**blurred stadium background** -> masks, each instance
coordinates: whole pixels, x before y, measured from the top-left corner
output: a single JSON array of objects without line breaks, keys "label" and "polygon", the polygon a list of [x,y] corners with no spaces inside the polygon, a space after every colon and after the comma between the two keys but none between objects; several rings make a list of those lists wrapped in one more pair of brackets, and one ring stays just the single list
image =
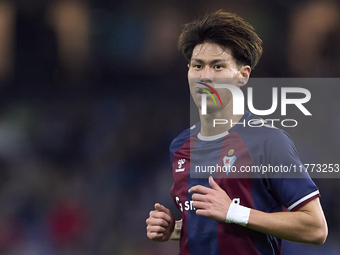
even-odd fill
[{"label": "blurred stadium background", "polygon": [[[264,42],[264,54],[257,69],[252,73],[252,77],[340,77],[340,9],[338,1],[324,0],[263,0],[215,1],[89,0],[0,0],[0,254],[17,255],[83,255],[178,254],[178,243],[172,242],[159,244],[146,239],[145,221],[156,200],[175,210],[169,192],[172,182],[168,149],[171,140],[189,125],[189,95],[186,78],[186,59],[177,51],[176,43],[183,24],[205,13],[221,9],[239,14],[252,24]],[[340,86],[323,92],[328,103],[326,109],[323,101],[314,101],[314,108],[324,117],[316,125],[288,131],[292,136],[303,160],[312,157],[316,163],[339,163]],[[330,227],[328,241],[320,247],[285,242],[283,254],[340,254],[339,235],[340,204],[336,197],[339,193],[339,179],[315,179],[322,193],[321,201]],[[327,110],[330,115],[321,114]]]}]

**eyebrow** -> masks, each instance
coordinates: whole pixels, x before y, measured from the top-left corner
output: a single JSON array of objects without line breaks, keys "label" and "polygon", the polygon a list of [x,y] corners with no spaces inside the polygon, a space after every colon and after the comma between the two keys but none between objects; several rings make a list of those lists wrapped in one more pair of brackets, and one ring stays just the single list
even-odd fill
[{"label": "eyebrow", "polygon": [[[208,63],[213,64],[220,62],[227,62],[227,60],[223,59],[215,59],[213,60]],[[205,62],[201,59],[199,59],[193,58],[195,59],[191,59],[191,61],[196,61],[200,63],[204,63]]]}]

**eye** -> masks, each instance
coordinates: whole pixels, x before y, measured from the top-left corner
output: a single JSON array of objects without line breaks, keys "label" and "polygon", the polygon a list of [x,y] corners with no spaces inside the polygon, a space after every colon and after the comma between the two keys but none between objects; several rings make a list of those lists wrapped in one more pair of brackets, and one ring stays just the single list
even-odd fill
[{"label": "eye", "polygon": [[202,65],[196,64],[195,65],[194,63],[193,68],[197,69],[201,69],[202,67]]},{"label": "eye", "polygon": [[221,65],[216,65],[215,64],[214,69],[218,70],[223,69],[223,66]]}]

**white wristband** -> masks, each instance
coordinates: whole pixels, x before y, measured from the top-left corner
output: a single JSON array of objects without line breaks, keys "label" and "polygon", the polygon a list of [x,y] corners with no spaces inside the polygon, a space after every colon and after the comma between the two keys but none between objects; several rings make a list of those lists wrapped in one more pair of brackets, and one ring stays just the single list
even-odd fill
[{"label": "white wristband", "polygon": [[245,226],[248,224],[250,212],[250,208],[245,207],[241,205],[239,205],[238,200],[233,200],[231,204],[230,205],[226,218],[226,223],[235,223],[240,225]]}]

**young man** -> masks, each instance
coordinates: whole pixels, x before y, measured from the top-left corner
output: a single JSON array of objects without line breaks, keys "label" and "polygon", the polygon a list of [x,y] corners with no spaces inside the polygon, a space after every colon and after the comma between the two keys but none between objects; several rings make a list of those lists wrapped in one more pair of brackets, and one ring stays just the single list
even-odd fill
[{"label": "young man", "polygon": [[[280,254],[282,239],[313,244],[323,244],[327,236],[327,224],[319,200],[319,191],[311,179],[302,171],[297,178],[287,178],[283,175],[268,174],[261,176],[251,173],[240,173],[240,168],[248,166],[287,166],[291,165],[302,166],[293,143],[285,132],[268,124],[258,127],[254,127],[259,118],[247,112],[243,115],[233,115],[233,99],[230,90],[217,88],[219,83],[232,84],[240,88],[246,84],[262,53],[262,42],[254,31],[253,27],[235,14],[218,11],[185,26],[179,40],[179,48],[189,61],[188,79],[191,94],[199,110],[200,122],[182,133],[172,142],[170,149],[174,180],[171,194],[182,215],[182,221],[175,222],[170,210],[157,203],[147,219],[147,236],[153,241],[167,241],[171,239],[180,239],[180,254],[217,254]],[[196,172],[204,166],[226,166],[230,169],[221,173],[213,172],[215,180],[210,176]],[[237,125],[213,125],[213,119],[226,119]],[[241,125],[255,119],[254,125]],[[202,105],[204,96],[206,106]],[[229,171],[232,166],[236,171]]]}]

